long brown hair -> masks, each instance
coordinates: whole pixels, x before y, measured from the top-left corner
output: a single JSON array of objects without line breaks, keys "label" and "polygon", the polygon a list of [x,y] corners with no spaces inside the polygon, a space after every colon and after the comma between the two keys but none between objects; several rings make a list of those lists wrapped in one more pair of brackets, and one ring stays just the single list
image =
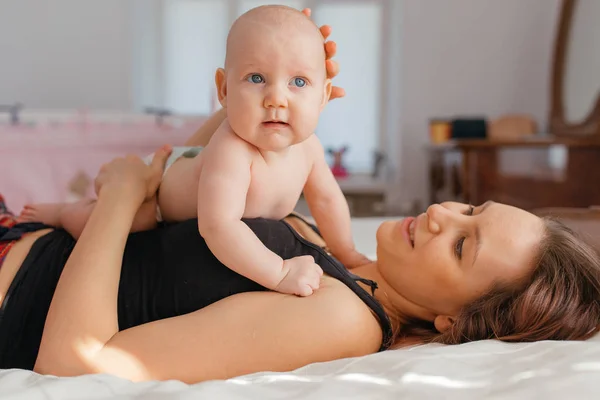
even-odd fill
[{"label": "long brown hair", "polygon": [[597,252],[580,238],[569,228],[555,219],[544,216],[545,232],[540,244],[532,273],[516,283],[496,285],[485,295],[463,308],[450,328],[440,334],[431,322],[414,320],[404,322],[397,330],[395,347],[399,347],[405,342],[457,344],[478,340],[493,339],[514,342],[530,342],[544,340],[580,340],[587,339],[598,331],[600,320],[600,259]]}]

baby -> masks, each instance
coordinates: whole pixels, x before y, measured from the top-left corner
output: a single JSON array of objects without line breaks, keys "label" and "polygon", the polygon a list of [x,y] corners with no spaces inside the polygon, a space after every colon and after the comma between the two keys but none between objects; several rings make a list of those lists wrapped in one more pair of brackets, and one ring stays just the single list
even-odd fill
[{"label": "baby", "polygon": [[[166,169],[157,197],[159,217],[167,221],[180,221],[197,217],[199,231],[214,255],[226,266],[267,288],[284,293],[307,296],[319,287],[322,271],[312,258],[305,256],[284,260],[264,246],[241,218],[259,218],[282,219],[292,212],[302,192],[325,240],[333,254],[350,268],[367,261],[355,248],[352,238],[348,205],[325,159],[324,150],[314,133],[320,113],[328,102],[332,84],[326,75],[323,37],[315,24],[301,12],[282,6],[262,6],[249,11],[236,20],[228,35],[225,65],[216,72],[215,80],[221,105],[227,108],[228,117],[217,130],[206,147],[190,154],[175,154],[176,161]],[[85,202],[71,205],[31,206],[22,212],[24,218],[62,226],[74,235],[80,234],[94,203]],[[155,205],[145,204],[136,217],[132,230],[150,229],[156,222]]]}]

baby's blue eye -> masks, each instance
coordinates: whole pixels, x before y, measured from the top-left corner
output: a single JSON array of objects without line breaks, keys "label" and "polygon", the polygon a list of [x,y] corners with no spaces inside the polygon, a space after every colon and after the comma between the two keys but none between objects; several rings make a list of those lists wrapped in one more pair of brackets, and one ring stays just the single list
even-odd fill
[{"label": "baby's blue eye", "polygon": [[262,76],[258,74],[251,74],[253,75],[249,76],[248,81],[257,84],[259,84],[264,82],[264,80]]},{"label": "baby's blue eye", "polygon": [[294,81],[294,85],[301,88],[302,86],[303,88],[306,84],[306,81],[302,78],[295,78]]}]

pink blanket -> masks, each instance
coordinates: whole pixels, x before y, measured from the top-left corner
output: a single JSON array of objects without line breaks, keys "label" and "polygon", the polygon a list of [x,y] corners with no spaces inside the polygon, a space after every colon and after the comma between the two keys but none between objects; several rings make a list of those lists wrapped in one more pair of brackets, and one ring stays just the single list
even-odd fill
[{"label": "pink blanket", "polygon": [[5,195],[9,208],[18,214],[24,204],[32,202],[53,202],[74,201],[82,195],[93,195],[93,180],[100,166],[115,157],[133,153],[142,157],[154,151],[163,144],[182,145],[202,123],[204,119],[197,119],[178,128],[160,127],[154,124],[98,124],[85,127],[63,124],[60,128],[47,126],[30,127],[24,126],[16,127],[0,126],[0,158],[3,170],[0,176],[0,193]]}]

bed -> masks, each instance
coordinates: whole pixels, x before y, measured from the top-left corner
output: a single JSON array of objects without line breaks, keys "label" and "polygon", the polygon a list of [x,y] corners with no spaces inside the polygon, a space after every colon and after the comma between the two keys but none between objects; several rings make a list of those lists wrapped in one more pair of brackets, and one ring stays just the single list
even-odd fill
[{"label": "bed", "polygon": [[[526,344],[510,344],[493,341],[476,342],[457,346],[425,345],[375,354],[369,356],[309,365],[289,373],[263,372],[224,381],[213,381],[190,385],[175,381],[161,382],[133,383],[106,375],[93,375],[74,378],[60,378],[38,375],[29,371],[11,370],[0,371],[0,399],[54,400],[123,399],[196,399],[200,398],[221,399],[400,399],[480,399],[484,398],[503,399],[545,399],[600,398],[600,335],[585,342],[542,342]],[[361,251],[373,257],[375,250],[374,234],[381,219],[353,219],[353,230],[357,244]]]}]

